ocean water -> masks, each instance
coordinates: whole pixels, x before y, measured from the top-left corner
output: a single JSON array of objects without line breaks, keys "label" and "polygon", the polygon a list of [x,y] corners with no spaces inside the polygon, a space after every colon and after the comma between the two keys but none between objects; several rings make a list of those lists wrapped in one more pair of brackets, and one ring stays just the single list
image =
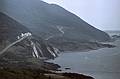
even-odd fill
[{"label": "ocean water", "polygon": [[[55,60],[51,60],[49,61],[60,65],[62,70],[66,72],[75,72],[84,74],[89,75],[95,78],[96,79],[120,79],[120,40],[118,40],[114,42],[110,42],[110,43],[115,45],[118,47],[112,48],[103,48],[98,50],[94,50],[87,52],[73,52],[61,53],[61,55],[57,58]],[[69,70],[65,70],[65,68],[72,68]]]},{"label": "ocean water", "polygon": [[107,33],[111,36],[114,35],[120,35],[120,31],[118,30],[119,31],[114,31],[110,30],[112,31],[104,31]]}]

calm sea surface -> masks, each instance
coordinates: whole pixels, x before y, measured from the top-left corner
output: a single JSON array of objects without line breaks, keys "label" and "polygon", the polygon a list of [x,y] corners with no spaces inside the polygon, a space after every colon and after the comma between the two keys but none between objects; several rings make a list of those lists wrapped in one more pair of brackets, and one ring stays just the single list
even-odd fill
[{"label": "calm sea surface", "polygon": [[[62,53],[59,57],[54,60],[50,60],[50,62],[53,62],[60,65],[62,70],[68,72],[76,72],[92,76],[93,77],[96,79],[120,79],[120,40],[118,40],[114,42],[111,43],[113,44],[117,46],[118,47],[112,48],[103,48],[98,50],[94,50],[87,52],[76,52]],[[65,68],[72,68],[69,70],[65,70]]]}]

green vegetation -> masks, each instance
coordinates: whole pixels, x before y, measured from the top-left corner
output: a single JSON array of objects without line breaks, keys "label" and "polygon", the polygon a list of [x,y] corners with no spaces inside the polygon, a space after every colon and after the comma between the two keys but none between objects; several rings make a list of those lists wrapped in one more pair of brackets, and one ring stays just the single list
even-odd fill
[{"label": "green vegetation", "polygon": [[74,73],[55,73],[48,71],[37,69],[19,69],[5,68],[1,68],[0,71],[0,79],[94,79],[94,78],[80,74]]},{"label": "green vegetation", "polygon": [[44,76],[43,71],[42,70],[38,71],[36,70],[32,71],[34,70],[24,69],[15,69],[3,68],[5,69],[0,69],[0,79],[48,79],[48,77]]}]

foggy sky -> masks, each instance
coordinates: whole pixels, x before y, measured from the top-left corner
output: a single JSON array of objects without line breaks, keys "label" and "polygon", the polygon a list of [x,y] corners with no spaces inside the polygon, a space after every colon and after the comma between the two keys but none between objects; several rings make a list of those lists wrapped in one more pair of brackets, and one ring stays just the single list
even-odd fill
[{"label": "foggy sky", "polygon": [[59,5],[66,9],[82,18],[82,19],[86,21],[90,24],[97,28],[101,29],[102,30],[120,30],[120,0],[42,0],[49,3],[54,3]]}]

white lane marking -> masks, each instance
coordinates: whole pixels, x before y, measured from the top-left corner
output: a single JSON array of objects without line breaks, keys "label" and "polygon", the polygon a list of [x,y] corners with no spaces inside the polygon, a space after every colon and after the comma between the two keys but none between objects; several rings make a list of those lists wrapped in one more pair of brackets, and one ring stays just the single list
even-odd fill
[{"label": "white lane marking", "polygon": [[57,56],[51,51],[49,47],[47,47],[48,50],[51,54],[52,55],[55,57]]}]

